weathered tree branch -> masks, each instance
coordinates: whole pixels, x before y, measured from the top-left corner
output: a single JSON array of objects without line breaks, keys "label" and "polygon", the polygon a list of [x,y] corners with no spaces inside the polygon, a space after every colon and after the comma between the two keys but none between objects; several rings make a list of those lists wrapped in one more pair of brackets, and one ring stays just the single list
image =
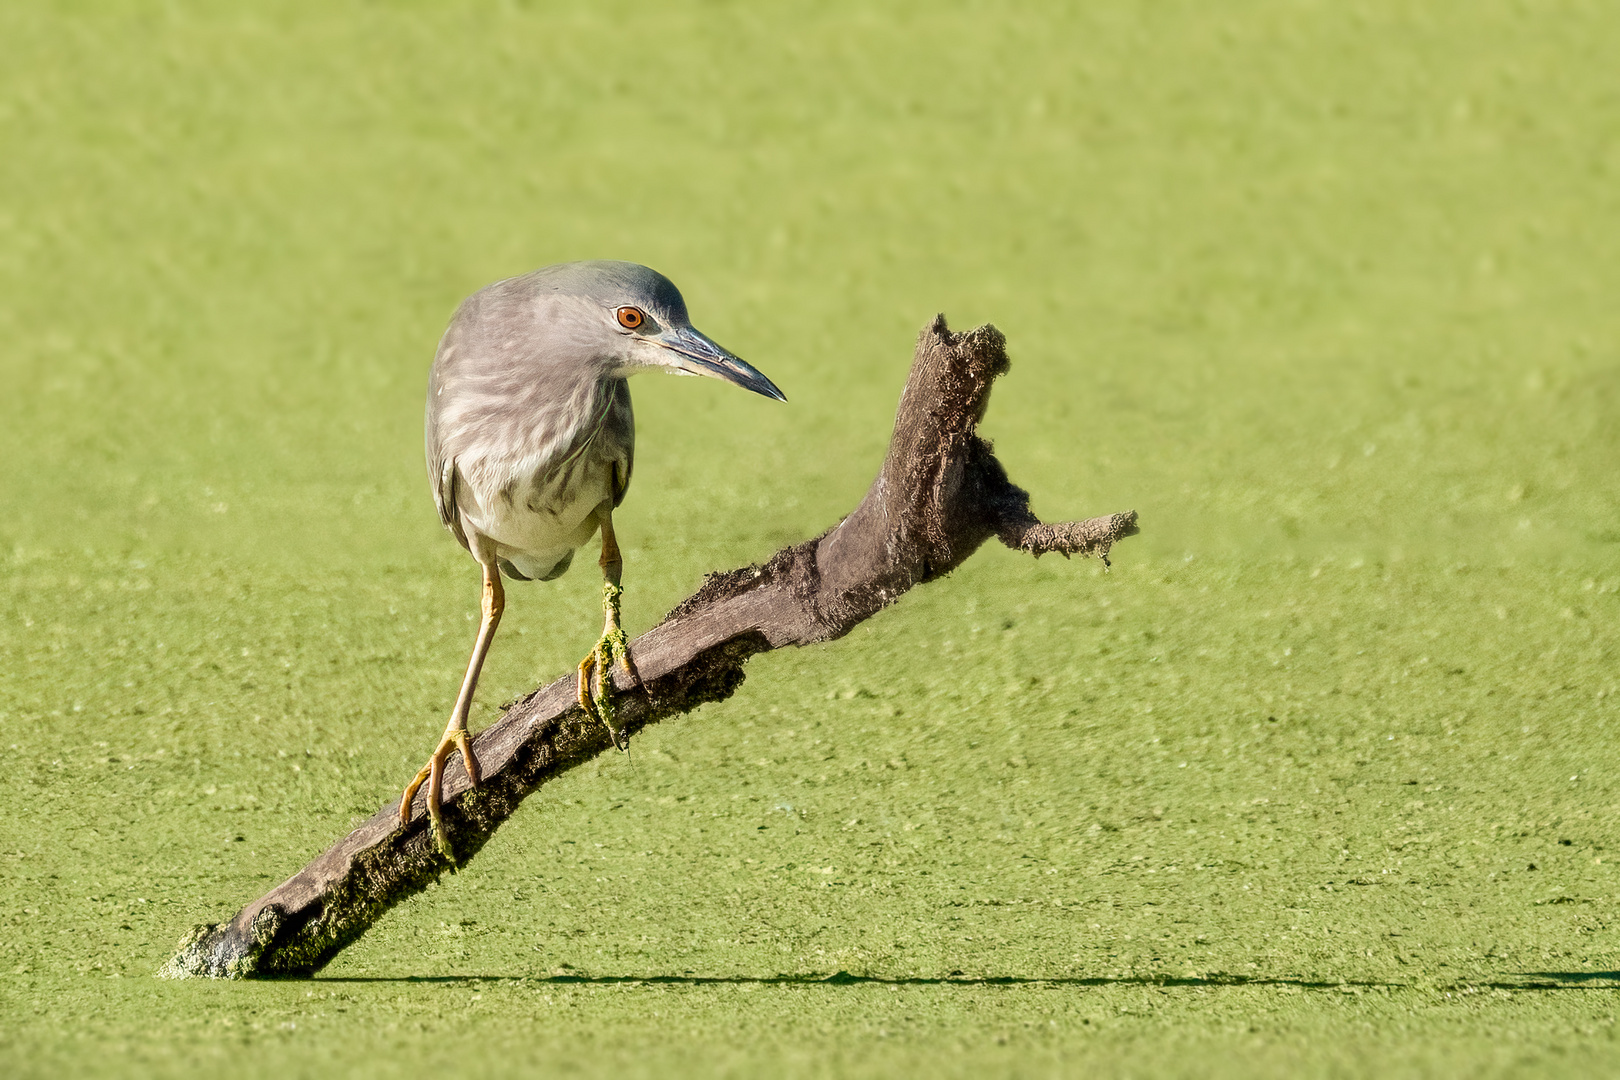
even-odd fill
[{"label": "weathered tree branch", "polygon": [[[623,669],[617,675],[620,730],[631,736],[647,725],[731,695],[744,679],[743,663],[757,652],[839,638],[915,585],[948,574],[990,537],[1030,554],[1097,555],[1106,562],[1110,545],[1136,532],[1134,511],[1078,522],[1043,524],[1029,511],[1027,494],[1011,483],[988,443],[976,434],[994,379],[1008,370],[1004,336],[991,325],[954,335],[939,315],[920,336],[883,469],[854,513],[822,536],[779,551],[766,564],[708,576],[703,586],[630,647],[640,685]],[[245,907],[229,922],[195,928],[160,974],[170,977],[264,977],[308,975],[324,966],[391,907],[423,889],[452,865],[434,841],[420,794],[408,825],[400,826],[392,802],[281,886]],[[577,707],[573,674],[530,693],[474,739],[484,784],[470,791],[464,772],[455,767],[445,776],[443,821],[460,861],[472,858],[525,797],[544,783],[613,746],[606,730]]]}]

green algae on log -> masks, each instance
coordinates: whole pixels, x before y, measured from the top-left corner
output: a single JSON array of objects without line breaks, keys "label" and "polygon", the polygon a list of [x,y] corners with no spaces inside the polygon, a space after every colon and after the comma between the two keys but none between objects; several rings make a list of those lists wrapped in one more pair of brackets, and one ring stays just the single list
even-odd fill
[{"label": "green algae on log", "polygon": [[[883,467],[855,512],[823,535],[777,552],[766,564],[708,576],[703,586],[630,646],[634,668],[621,664],[614,673],[620,736],[628,739],[651,723],[729,697],[744,680],[743,665],[757,652],[839,638],[913,587],[951,572],[992,536],[1021,552],[1106,557],[1113,543],[1138,532],[1132,511],[1082,521],[1043,524],[1030,512],[1028,494],[1011,483],[988,442],[977,435],[994,379],[1009,369],[1004,336],[991,325],[953,335],[940,314],[921,332]],[[164,977],[266,978],[308,976],[323,967],[391,908],[474,856],[525,797],[549,780],[614,746],[606,729],[577,705],[576,675],[570,674],[528,694],[473,740],[484,782],[472,790],[464,771],[451,768],[445,776],[443,820],[455,861],[436,844],[420,792],[405,826],[392,802],[298,873],[226,922],[194,927],[158,974]]]}]

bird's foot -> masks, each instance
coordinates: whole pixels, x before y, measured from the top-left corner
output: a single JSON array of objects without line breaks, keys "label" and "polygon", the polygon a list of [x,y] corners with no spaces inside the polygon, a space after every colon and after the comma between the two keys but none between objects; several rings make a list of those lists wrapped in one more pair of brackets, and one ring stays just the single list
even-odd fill
[{"label": "bird's foot", "polygon": [[580,663],[578,669],[578,701],[584,711],[602,723],[609,733],[617,750],[626,751],[629,745],[616,727],[617,712],[610,675],[614,665],[628,656],[628,642],[622,630],[614,628],[605,632],[594,648]]},{"label": "bird's foot", "polygon": [[444,765],[454,752],[460,751],[472,787],[478,787],[481,779],[479,767],[472,749],[470,733],[463,727],[453,727],[447,730],[427,763],[405,789],[400,806],[400,823],[408,824],[415,795],[424,782],[428,783],[427,806],[437,844],[442,852],[454,862],[455,858],[442,819],[442,786]]},{"label": "bird's foot", "polygon": [[604,604],[606,623],[602,636],[578,667],[577,699],[587,715],[594,716],[608,731],[616,749],[627,752],[628,744],[615,725],[617,715],[610,672],[619,662],[628,660],[628,640],[619,623],[619,600],[623,590],[611,582],[604,582]]}]

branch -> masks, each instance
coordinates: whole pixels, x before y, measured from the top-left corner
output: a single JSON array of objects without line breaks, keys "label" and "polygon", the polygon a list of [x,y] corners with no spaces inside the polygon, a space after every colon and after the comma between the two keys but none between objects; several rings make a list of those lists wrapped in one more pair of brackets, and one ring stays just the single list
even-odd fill
[{"label": "branch", "polygon": [[[757,652],[839,638],[913,587],[949,573],[993,535],[1017,551],[1106,556],[1113,543],[1137,532],[1134,511],[1078,522],[1043,524],[1029,511],[1028,494],[1011,483],[988,442],[976,435],[994,379],[1009,369],[1004,336],[991,325],[953,335],[941,314],[920,335],[887,455],[879,475],[855,511],[822,536],[779,551],[765,564],[708,576],[702,587],[630,646],[637,679],[621,668],[616,677],[621,731],[628,736],[660,720],[730,696],[744,680],[743,664]],[[195,927],[159,974],[171,978],[307,976],[323,967],[389,909],[423,889],[455,865],[441,853],[431,833],[423,795],[418,795],[409,824],[400,826],[393,802],[275,890],[244,907],[230,922]],[[446,771],[443,822],[460,863],[471,859],[526,797],[541,785],[613,746],[602,725],[584,714],[576,702],[573,674],[531,692],[473,740],[484,783],[471,790],[463,770]]]}]

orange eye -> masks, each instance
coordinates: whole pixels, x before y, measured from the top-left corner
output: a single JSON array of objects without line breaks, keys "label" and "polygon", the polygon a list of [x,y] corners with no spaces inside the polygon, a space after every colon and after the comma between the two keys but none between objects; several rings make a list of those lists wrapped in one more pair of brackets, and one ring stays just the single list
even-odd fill
[{"label": "orange eye", "polygon": [[619,324],[628,329],[638,329],[644,322],[646,317],[642,311],[634,307],[627,306],[618,308],[616,314]]}]

